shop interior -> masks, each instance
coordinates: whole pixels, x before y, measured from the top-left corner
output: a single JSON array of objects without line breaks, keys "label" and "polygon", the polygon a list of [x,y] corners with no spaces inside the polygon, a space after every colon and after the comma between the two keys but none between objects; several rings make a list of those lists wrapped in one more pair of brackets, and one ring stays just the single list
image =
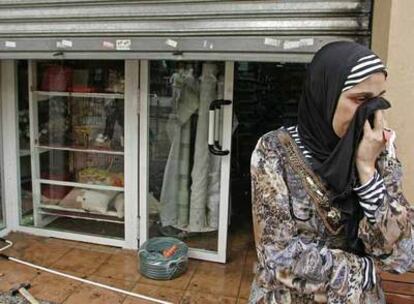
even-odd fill
[{"label": "shop interior", "polygon": [[[53,230],[122,239],[125,233],[124,216],[124,93],[125,81],[124,60],[68,60],[60,61],[42,60],[31,62],[20,59],[17,64],[18,74],[18,113],[20,160],[20,224],[29,227],[40,227]],[[147,196],[149,237],[170,236],[184,240],[190,247],[217,251],[218,242],[220,173],[221,163],[220,157],[210,153],[207,146],[209,105],[213,100],[224,98],[225,62],[201,61],[149,60],[148,91],[148,192]],[[250,183],[249,167],[251,154],[259,137],[269,131],[296,123],[297,107],[307,63],[275,62],[236,62],[234,66],[232,140],[230,171],[230,183],[229,236],[252,235]],[[33,182],[33,173],[40,177]],[[218,117],[221,124],[223,117]]]},{"label": "shop interior", "polygon": [[[34,226],[109,237],[124,238],[124,199],[123,195],[124,177],[123,141],[124,115],[124,61],[66,61],[62,62],[36,61],[29,70],[28,61],[18,61],[18,98],[21,200],[20,205],[20,221],[22,226]],[[32,174],[36,174],[40,179],[32,179]]]}]

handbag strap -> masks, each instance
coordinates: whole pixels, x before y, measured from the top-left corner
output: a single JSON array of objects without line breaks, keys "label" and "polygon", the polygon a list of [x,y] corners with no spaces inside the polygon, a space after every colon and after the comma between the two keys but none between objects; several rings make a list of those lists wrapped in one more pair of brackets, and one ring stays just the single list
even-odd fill
[{"label": "handbag strap", "polygon": [[288,161],[295,173],[299,176],[303,186],[307,193],[309,194],[318,214],[324,223],[326,228],[331,234],[338,235],[344,227],[341,224],[341,212],[335,207],[331,206],[327,189],[323,184],[319,177],[315,175],[305,162],[302,155],[293,139],[287,131],[282,131],[277,133],[279,140],[286,151],[286,156]]}]

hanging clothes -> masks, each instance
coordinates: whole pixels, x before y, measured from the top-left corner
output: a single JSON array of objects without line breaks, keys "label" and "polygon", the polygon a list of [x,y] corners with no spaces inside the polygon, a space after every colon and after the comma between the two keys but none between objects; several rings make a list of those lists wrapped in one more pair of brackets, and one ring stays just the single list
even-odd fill
[{"label": "hanging clothes", "polygon": [[191,116],[197,111],[199,104],[199,87],[198,80],[194,77],[192,67],[183,72],[176,73],[172,76],[173,82],[173,96],[171,102],[176,111],[170,115],[167,125],[167,132],[171,142],[171,146],[164,174],[161,192],[160,203],[160,217],[162,226],[172,226],[181,229],[188,225],[189,209],[190,160],[190,134]]},{"label": "hanging clothes", "polygon": [[[202,74],[200,78],[200,102],[199,106],[194,156],[195,161],[191,173],[192,182],[191,189],[189,226],[187,230],[193,232],[199,232],[217,230],[218,226],[218,207],[219,199],[218,195],[220,164],[219,160],[214,160],[215,156],[210,153],[208,147],[208,140],[209,108],[210,103],[217,98],[217,78],[218,68],[215,63],[204,63],[202,67]],[[217,189],[211,189],[214,183]]]},{"label": "hanging clothes", "polygon": [[[218,230],[219,218],[220,186],[220,180],[221,158],[210,153],[208,147],[209,106],[212,101],[224,98],[224,79],[221,75],[217,80],[218,68],[216,63],[203,63],[200,80],[195,79],[192,67],[187,67],[185,74],[175,73],[174,78],[176,83],[182,83],[182,87],[175,87],[172,104],[177,104],[177,111],[175,116],[170,117],[167,128],[172,143],[164,175],[160,201],[161,205],[160,215],[162,227],[170,226],[188,232],[205,232]],[[194,144],[193,149],[195,155],[191,155],[191,118],[195,114],[197,118]],[[218,123],[221,131],[223,120],[221,115]],[[183,74],[184,80],[175,79]],[[191,167],[190,158],[194,158],[194,162]]]}]

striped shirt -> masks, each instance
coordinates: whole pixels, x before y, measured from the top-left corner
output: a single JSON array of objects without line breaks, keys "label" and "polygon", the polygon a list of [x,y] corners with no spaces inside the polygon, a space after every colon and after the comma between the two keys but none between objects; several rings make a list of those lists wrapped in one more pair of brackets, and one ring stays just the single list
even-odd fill
[{"label": "striped shirt", "polygon": [[[368,181],[364,184],[357,187],[353,189],[358,196],[360,205],[363,208],[364,214],[367,219],[371,224],[375,224],[375,213],[379,207],[382,203],[386,189],[385,188],[384,182],[378,171],[375,171],[374,176]],[[286,129],[295,141],[298,146],[306,159],[307,159],[311,162],[313,157],[310,151],[306,149],[306,148],[301,141],[298,131],[297,125],[286,128]]]},{"label": "striped shirt", "polygon": [[352,68],[344,83],[342,91],[343,92],[350,89],[361,82],[368,78],[374,73],[383,71],[386,75],[386,68],[381,59],[374,54],[372,54],[367,56],[361,57],[357,62]]},{"label": "striped shirt", "polygon": [[299,136],[297,124],[296,126],[292,126],[285,129],[290,133],[290,134],[295,141],[298,146],[305,157],[305,158],[312,159],[312,155],[311,155],[310,151],[308,151],[302,143],[300,138]]},{"label": "striped shirt", "polygon": [[386,190],[384,183],[384,181],[376,169],[374,175],[369,181],[364,184],[358,187],[354,188],[354,190],[358,196],[360,200],[359,202],[364,211],[364,213],[370,223],[374,224],[376,222],[375,217],[375,213],[383,201]]}]

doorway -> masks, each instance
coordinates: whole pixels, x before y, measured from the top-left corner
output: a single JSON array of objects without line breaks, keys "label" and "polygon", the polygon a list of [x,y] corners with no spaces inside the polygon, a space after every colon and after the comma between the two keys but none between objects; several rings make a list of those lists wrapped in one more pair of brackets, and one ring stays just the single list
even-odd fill
[{"label": "doorway", "polygon": [[[141,166],[140,195],[140,243],[149,238],[160,236],[168,236],[180,238],[190,246],[190,257],[212,261],[225,262],[230,250],[227,243],[253,240],[251,213],[250,174],[250,156],[259,138],[268,131],[295,124],[297,120],[297,110],[307,63],[303,62],[236,62],[154,60],[141,62],[140,158]],[[219,157],[208,151],[209,135],[213,131],[217,145],[230,152]],[[221,110],[209,117],[209,108],[214,100],[232,100],[232,105],[221,106]]]},{"label": "doorway", "polygon": [[236,62],[235,67],[234,90],[234,115],[237,126],[233,134],[232,140],[231,177],[230,187],[231,199],[231,217],[229,229],[229,239],[235,239],[253,242],[253,235],[251,211],[250,157],[259,138],[266,133],[284,126],[290,126],[297,123],[297,111],[306,69],[309,63],[295,62]]}]

